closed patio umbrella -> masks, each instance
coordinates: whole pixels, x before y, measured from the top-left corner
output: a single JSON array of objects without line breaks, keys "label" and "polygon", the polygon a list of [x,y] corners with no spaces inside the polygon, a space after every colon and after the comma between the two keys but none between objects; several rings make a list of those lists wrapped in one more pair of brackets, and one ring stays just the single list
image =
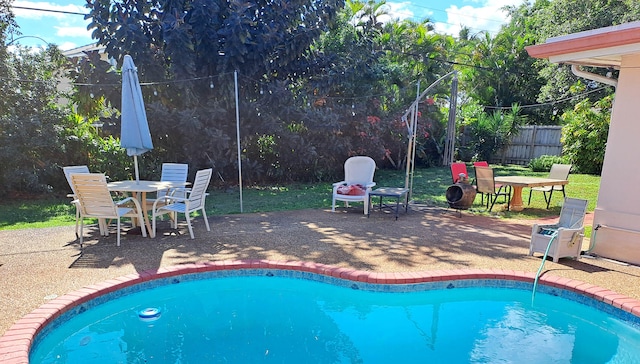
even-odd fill
[{"label": "closed patio umbrella", "polygon": [[139,182],[139,174],[137,156],[142,154],[154,148],[153,147],[147,119],[141,90],[135,65],[131,56],[125,55],[122,68],[122,92],[121,115],[121,147],[126,149],[128,155],[134,157],[135,179]]}]

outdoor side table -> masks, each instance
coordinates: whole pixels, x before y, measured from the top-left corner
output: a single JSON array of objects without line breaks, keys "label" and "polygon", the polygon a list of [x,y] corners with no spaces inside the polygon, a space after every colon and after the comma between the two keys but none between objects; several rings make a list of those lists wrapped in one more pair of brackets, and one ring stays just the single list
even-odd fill
[{"label": "outdoor side table", "polygon": [[[369,193],[370,199],[376,196],[380,197],[378,206],[380,210],[387,208],[395,211],[395,219],[398,220],[398,215],[400,204],[401,198],[404,197],[403,202],[405,210],[405,214],[408,210],[408,189],[404,188],[383,187],[379,187]],[[395,206],[386,204],[383,203],[383,198],[391,198],[395,199]],[[370,207],[368,217],[369,217],[371,209]]]}]

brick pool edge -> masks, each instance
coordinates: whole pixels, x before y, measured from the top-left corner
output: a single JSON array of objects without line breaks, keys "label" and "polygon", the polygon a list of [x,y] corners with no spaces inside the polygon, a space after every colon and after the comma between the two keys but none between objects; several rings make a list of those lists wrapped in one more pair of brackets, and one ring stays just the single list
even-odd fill
[{"label": "brick pool edge", "polygon": [[[34,339],[46,325],[70,309],[105,294],[133,285],[153,280],[187,274],[224,270],[259,269],[275,269],[308,272],[358,282],[381,284],[408,284],[455,280],[482,279],[497,279],[519,281],[533,283],[535,277],[534,273],[497,269],[462,269],[413,272],[372,272],[302,261],[234,260],[181,265],[161,268],[156,271],[148,271],[137,274],[131,274],[90,285],[51,300],[15,322],[0,338],[0,362],[7,364],[29,363],[29,353]],[[617,293],[611,290],[573,279],[542,275],[537,284],[563,289],[595,299],[640,317],[640,301]]]}]

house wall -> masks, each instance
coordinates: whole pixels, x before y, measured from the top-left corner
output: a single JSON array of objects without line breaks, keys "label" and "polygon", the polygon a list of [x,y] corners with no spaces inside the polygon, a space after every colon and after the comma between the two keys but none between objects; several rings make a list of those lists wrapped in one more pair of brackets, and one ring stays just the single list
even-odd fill
[{"label": "house wall", "polygon": [[594,216],[593,228],[601,225],[592,236],[593,252],[598,255],[640,265],[640,167],[640,96],[640,54],[623,56],[612,113],[597,205]]}]

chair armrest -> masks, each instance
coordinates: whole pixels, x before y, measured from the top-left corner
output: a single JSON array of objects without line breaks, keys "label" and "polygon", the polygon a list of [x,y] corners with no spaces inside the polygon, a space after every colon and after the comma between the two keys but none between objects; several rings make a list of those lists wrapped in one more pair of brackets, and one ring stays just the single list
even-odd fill
[{"label": "chair armrest", "polygon": [[341,181],[339,182],[333,183],[332,185],[333,187],[337,187],[341,185],[345,185],[348,183],[345,181]]},{"label": "chair armrest", "polygon": [[114,203],[118,206],[123,205],[129,202],[134,202],[134,204],[137,203],[137,199],[135,199],[132,197],[128,197],[118,201],[114,201]]},{"label": "chair armrest", "polygon": [[128,197],[124,199],[119,201],[113,202],[117,205],[115,206],[120,206],[129,202],[133,202],[134,206],[135,204],[135,209],[137,213],[141,214],[142,213],[142,209],[140,204],[138,200],[136,198],[130,197]]},{"label": "chair armrest", "polygon": [[371,188],[375,186],[376,184],[376,182],[372,182],[365,184],[366,189],[367,188]]}]

